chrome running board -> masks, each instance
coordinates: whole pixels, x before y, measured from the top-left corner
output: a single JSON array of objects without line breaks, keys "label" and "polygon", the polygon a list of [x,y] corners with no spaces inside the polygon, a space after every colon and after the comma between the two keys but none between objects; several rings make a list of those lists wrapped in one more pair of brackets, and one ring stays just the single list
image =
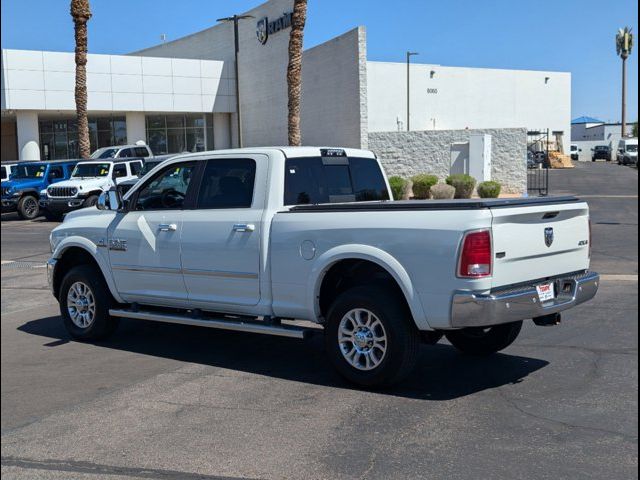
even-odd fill
[{"label": "chrome running board", "polygon": [[214,318],[209,319],[195,318],[185,315],[143,311],[122,310],[113,309],[108,312],[114,317],[151,321],[174,324],[178,324],[201,327],[250,333],[285,337],[299,339],[304,339],[314,330],[290,325],[271,325],[255,321],[243,321]]}]

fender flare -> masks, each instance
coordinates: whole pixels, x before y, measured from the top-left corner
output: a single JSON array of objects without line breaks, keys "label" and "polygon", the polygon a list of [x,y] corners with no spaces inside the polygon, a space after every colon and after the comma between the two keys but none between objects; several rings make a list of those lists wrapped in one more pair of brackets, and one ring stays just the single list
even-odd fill
[{"label": "fender flare", "polygon": [[397,259],[388,253],[376,247],[358,244],[337,246],[325,252],[315,259],[313,266],[309,274],[307,286],[307,297],[306,302],[307,310],[312,314],[311,318],[321,319],[319,299],[321,285],[326,274],[332,266],[342,260],[365,260],[377,264],[392,276],[401,289],[409,307],[416,326],[420,330],[431,330],[418,294],[407,271]]},{"label": "fender flare", "polygon": [[38,200],[40,195],[40,190],[31,187],[29,188],[21,189],[21,193],[20,198],[24,197],[25,196],[35,196]]},{"label": "fender flare", "polygon": [[111,272],[110,266],[100,254],[99,256],[99,247],[94,243],[84,237],[72,236],[63,239],[57,246],[52,255],[52,258],[58,260],[63,256],[65,252],[71,248],[80,248],[87,252],[94,260],[98,265],[112,295],[118,303],[125,303],[118,293]]}]

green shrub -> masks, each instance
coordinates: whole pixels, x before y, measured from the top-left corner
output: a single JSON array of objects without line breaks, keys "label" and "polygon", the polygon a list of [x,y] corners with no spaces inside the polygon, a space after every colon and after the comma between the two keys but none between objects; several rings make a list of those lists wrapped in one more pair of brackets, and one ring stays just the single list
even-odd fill
[{"label": "green shrub", "polygon": [[397,176],[392,176],[394,177],[389,178],[389,182],[392,192],[394,200],[401,200],[404,198],[408,183],[408,181],[401,177]]},{"label": "green shrub", "polygon": [[472,195],[476,185],[476,179],[467,174],[453,174],[446,179],[446,183],[451,186],[455,188],[455,199],[469,199]]},{"label": "green shrub", "polygon": [[430,192],[431,192],[432,199],[437,200],[442,200],[453,199],[456,191],[454,187],[444,184],[437,184],[431,188]]},{"label": "green shrub", "polygon": [[479,184],[477,189],[478,195],[482,198],[499,198],[501,191],[501,184],[497,182],[493,181],[487,181]]},{"label": "green shrub", "polygon": [[437,176],[426,174],[420,174],[415,176],[411,179],[413,183],[413,192],[414,198],[419,199],[430,199],[430,189],[439,182]]}]

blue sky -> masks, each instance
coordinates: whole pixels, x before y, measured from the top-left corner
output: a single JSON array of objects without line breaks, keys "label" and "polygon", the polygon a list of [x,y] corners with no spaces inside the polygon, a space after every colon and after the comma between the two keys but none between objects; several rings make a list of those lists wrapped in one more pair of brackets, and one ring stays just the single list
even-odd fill
[{"label": "blue sky", "polygon": [[[620,115],[621,65],[615,53],[615,32],[620,26],[629,25],[637,32],[638,7],[636,0],[539,0],[533,3],[520,0],[393,0],[309,0],[310,8],[305,46],[311,47],[359,25],[368,26],[369,60],[402,61],[407,49],[421,52],[419,62],[458,66],[570,71],[573,75],[573,116],[591,115],[606,120],[618,120]],[[212,26],[216,18],[242,12],[260,4],[262,0],[92,0],[91,5],[94,16],[90,23],[90,51],[94,53],[126,53],[158,43],[163,32],[169,40]],[[68,0],[1,0],[1,48],[73,51],[73,31]],[[629,120],[637,120],[638,46],[629,61]]]}]

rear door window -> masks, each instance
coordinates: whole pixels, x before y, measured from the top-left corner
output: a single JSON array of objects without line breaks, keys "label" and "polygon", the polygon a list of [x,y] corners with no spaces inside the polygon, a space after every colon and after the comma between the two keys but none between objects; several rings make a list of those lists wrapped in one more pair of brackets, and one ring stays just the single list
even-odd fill
[{"label": "rear door window", "polygon": [[213,159],[208,161],[202,179],[198,196],[197,209],[243,209],[251,208],[253,201],[254,187],[256,172],[256,164],[254,160],[248,159]]},{"label": "rear door window", "polygon": [[149,157],[149,153],[146,147],[136,147],[135,150],[135,155],[136,157],[145,158]]},{"label": "rear door window", "polygon": [[113,173],[113,177],[115,178],[119,178],[126,177],[127,173],[126,165],[127,164],[122,163],[114,165]]},{"label": "rear door window", "polygon": [[139,175],[140,171],[141,171],[143,166],[142,162],[132,162],[130,163],[131,175]]},{"label": "rear door window", "polygon": [[320,157],[302,158],[287,159],[285,171],[285,192],[284,205],[293,205],[389,200],[390,198],[382,172],[376,160],[367,158],[351,158],[335,161],[328,161]]}]

